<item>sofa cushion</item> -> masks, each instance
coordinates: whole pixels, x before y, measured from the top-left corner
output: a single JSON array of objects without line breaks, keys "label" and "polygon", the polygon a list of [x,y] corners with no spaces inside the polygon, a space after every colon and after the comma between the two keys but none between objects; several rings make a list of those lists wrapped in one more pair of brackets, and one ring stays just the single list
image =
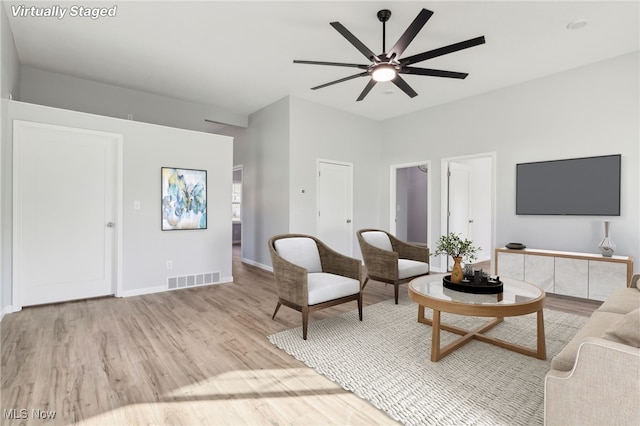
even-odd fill
[{"label": "sofa cushion", "polygon": [[602,337],[605,339],[629,345],[640,349],[640,308],[639,308],[622,316],[622,318],[606,330]]},{"label": "sofa cushion", "polygon": [[574,365],[579,347],[586,337],[596,337],[600,338],[608,328],[622,318],[622,314],[607,312],[596,310],[591,316],[588,322],[576,334],[573,338],[551,361],[551,368],[555,370],[566,371],[570,371]]},{"label": "sofa cushion", "polygon": [[392,245],[388,236],[385,232],[379,231],[368,231],[361,234],[363,238],[367,243],[372,245],[378,248],[388,251],[393,251]]},{"label": "sofa cushion", "polygon": [[310,273],[307,275],[308,293],[308,304],[312,305],[356,294],[360,291],[360,281],[350,278],[333,274],[319,272],[321,273]]},{"label": "sofa cushion", "polygon": [[640,292],[633,288],[615,288],[606,300],[598,309],[598,311],[610,312],[624,314],[628,313],[636,309],[640,308]]},{"label": "sofa cushion", "polygon": [[290,238],[282,238],[275,241],[274,245],[279,256],[292,263],[307,269],[307,273],[322,272],[321,261],[316,243],[313,239],[306,237],[292,237]]},{"label": "sofa cushion", "polygon": [[402,279],[422,275],[429,273],[429,263],[422,262],[406,259],[398,259],[398,275],[399,279]]}]

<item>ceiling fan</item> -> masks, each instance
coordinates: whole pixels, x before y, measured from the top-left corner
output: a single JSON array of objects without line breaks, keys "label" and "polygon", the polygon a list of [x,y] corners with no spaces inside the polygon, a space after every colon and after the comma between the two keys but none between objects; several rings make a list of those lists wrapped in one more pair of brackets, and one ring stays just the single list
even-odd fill
[{"label": "ceiling fan", "polygon": [[337,22],[329,23],[371,62],[370,64],[361,64],[297,60],[292,61],[299,64],[325,65],[357,68],[365,71],[311,88],[315,90],[360,77],[371,76],[370,80],[356,100],[361,102],[378,82],[390,81],[412,98],[418,95],[399,74],[406,74],[463,79],[467,77],[468,73],[464,73],[433,69],[412,67],[413,64],[485,43],[485,38],[482,36],[471,39],[403,58],[401,56],[407,47],[434,13],[424,7],[391,49],[387,53],[385,44],[386,32],[385,26],[391,15],[391,11],[386,9],[381,10],[376,14],[383,26],[382,45],[383,54],[375,54],[341,24]]}]

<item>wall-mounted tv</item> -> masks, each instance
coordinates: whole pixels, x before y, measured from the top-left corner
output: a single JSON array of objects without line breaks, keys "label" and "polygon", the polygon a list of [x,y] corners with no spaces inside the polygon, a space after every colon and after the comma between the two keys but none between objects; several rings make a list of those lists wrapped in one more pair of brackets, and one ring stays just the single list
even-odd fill
[{"label": "wall-mounted tv", "polygon": [[571,215],[620,216],[621,176],[621,154],[602,156],[516,164],[516,215]]}]

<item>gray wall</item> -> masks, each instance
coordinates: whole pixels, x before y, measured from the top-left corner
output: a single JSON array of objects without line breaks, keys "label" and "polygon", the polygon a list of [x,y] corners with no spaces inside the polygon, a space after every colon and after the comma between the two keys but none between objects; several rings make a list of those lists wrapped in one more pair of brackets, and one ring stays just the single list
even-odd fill
[{"label": "gray wall", "polygon": [[[315,235],[317,226],[317,159],[351,163],[353,167],[353,255],[360,258],[360,251],[355,234],[356,230],[367,227],[377,227],[380,222],[380,215],[377,207],[381,191],[389,191],[378,186],[380,173],[389,173],[388,169],[382,169],[380,158],[381,140],[379,136],[381,128],[378,122],[310,102],[299,98],[291,97],[291,117],[290,162],[291,178],[288,184],[290,197],[289,216],[289,231]],[[301,189],[305,189],[305,194],[301,194]]]},{"label": "gray wall", "polygon": [[[9,105],[8,118],[123,134],[123,197],[122,201],[123,223],[118,225],[123,227],[122,256],[122,295],[126,296],[166,290],[166,278],[209,272],[220,272],[221,281],[232,280],[231,257],[231,226],[230,195],[232,176],[232,139],[228,137],[100,116],[12,101]],[[162,232],[160,222],[160,168],[164,166],[207,170],[208,190],[208,228],[204,230]],[[2,182],[3,189],[11,188],[12,182],[10,178]],[[166,269],[166,260],[172,260],[174,268],[170,271]],[[141,210],[133,210],[136,199],[141,202]],[[12,283],[3,281],[3,289]]]},{"label": "gray wall", "polygon": [[289,98],[284,98],[250,115],[248,129],[229,128],[221,131],[234,136],[234,165],[243,165],[243,219],[242,223],[243,243],[241,248],[243,261],[262,267],[269,267],[271,263],[267,242],[270,237],[277,234],[289,232],[289,210],[290,152],[289,148],[290,132],[289,120],[290,114]]},{"label": "gray wall", "polygon": [[[433,166],[432,177],[433,230],[441,229],[440,205],[441,195],[440,159],[451,157],[496,151],[497,163],[496,247],[517,240],[535,248],[597,253],[597,246],[603,235],[603,220],[611,220],[611,236],[617,245],[617,253],[640,259],[640,168],[640,164],[639,53],[633,53],[496,91],[385,121],[382,133],[383,138],[395,142],[383,145],[382,158],[388,165],[405,163],[417,158],[431,159]],[[569,216],[565,217],[543,216],[516,216],[515,211],[515,164],[522,162],[614,154],[622,153],[622,216],[614,218]],[[388,192],[384,190],[380,210],[384,217],[382,223],[388,223]],[[440,233],[435,232],[429,245],[433,247]],[[382,182],[381,191],[389,185],[387,175],[382,175],[387,180]],[[637,261],[634,270],[640,270]]]},{"label": "gray wall", "polygon": [[88,80],[22,65],[20,72],[20,101],[91,113],[111,117],[127,119],[129,114],[133,115],[133,120],[199,131],[206,131],[210,125],[203,120],[207,119],[243,127],[247,127],[247,116],[227,111],[221,107],[190,102]]},{"label": "gray wall", "polygon": [[[8,107],[8,100],[11,93],[15,99],[19,96],[19,61],[12,33],[9,24],[5,8],[0,5],[0,141],[0,182],[6,182],[10,180],[11,166],[12,161],[10,148],[5,141],[9,141],[9,132],[11,125],[7,115]],[[11,288],[4,283],[11,283],[11,253],[12,249],[11,228],[11,211],[12,195],[11,188],[1,184],[0,189],[0,284],[0,316],[10,309],[11,299]]]}]

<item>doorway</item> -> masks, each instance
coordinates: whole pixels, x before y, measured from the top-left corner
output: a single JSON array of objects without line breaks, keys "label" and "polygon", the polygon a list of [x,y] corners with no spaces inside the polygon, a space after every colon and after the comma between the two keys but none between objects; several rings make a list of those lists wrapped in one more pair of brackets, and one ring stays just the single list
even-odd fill
[{"label": "doorway", "polygon": [[88,130],[21,121],[14,121],[14,186],[13,299],[14,311],[26,306],[111,295],[118,292],[122,230],[122,213],[117,201],[122,198],[121,175],[122,135]]},{"label": "doorway", "polygon": [[352,256],[353,246],[353,225],[352,221],[353,207],[353,164],[323,160],[318,160],[317,187],[318,200],[317,231],[318,238],[333,249],[348,256]]},{"label": "doorway", "polygon": [[429,161],[418,162],[391,166],[390,215],[390,232],[397,237],[402,240],[421,245],[427,245],[430,240],[430,182],[429,175],[430,165]]},{"label": "doorway", "polygon": [[[485,262],[491,260],[495,239],[495,153],[484,153],[475,155],[449,158],[442,159],[442,212],[441,231],[443,235],[453,232],[461,234],[465,238],[472,240],[474,245],[481,248],[475,262]],[[447,256],[447,271],[449,267],[450,260]]]},{"label": "doorway", "polygon": [[241,245],[242,239],[242,200],[243,178],[243,165],[233,166],[232,189],[232,201],[231,205],[232,211],[232,245]]}]

